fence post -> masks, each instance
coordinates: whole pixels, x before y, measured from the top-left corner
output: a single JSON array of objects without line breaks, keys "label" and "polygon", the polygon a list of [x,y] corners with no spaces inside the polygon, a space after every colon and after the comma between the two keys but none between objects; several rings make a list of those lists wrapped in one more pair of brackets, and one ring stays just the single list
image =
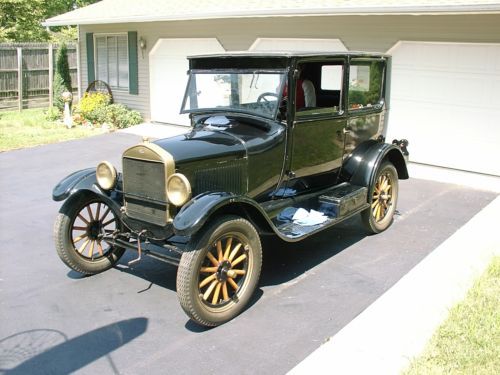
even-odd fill
[{"label": "fence post", "polygon": [[49,107],[51,108],[53,105],[53,45],[51,42],[49,45],[48,54],[49,74],[48,73],[49,87]]},{"label": "fence post", "polygon": [[22,73],[23,75],[22,62],[22,47],[18,47],[17,50],[18,70],[18,97],[19,111],[22,111],[23,107],[23,101],[22,103],[23,97],[23,78]]}]

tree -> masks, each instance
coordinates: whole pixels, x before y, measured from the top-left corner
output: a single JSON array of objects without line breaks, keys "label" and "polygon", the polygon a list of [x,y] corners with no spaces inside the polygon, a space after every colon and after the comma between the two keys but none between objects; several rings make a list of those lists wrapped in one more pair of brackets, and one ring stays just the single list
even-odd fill
[{"label": "tree", "polygon": [[5,42],[28,41],[39,41],[48,40],[49,35],[45,29],[40,24],[40,20],[44,18],[44,13],[42,7],[43,0],[0,0],[0,41]]},{"label": "tree", "polygon": [[69,66],[67,53],[67,49],[66,44],[63,43],[58,50],[56,61],[56,67],[54,76],[53,89],[53,101],[54,105],[62,111],[64,108],[64,102],[61,96],[63,92],[67,91],[72,92],[72,86]]},{"label": "tree", "polygon": [[[51,34],[40,24],[45,20],[52,17],[96,2],[100,0],[0,0],[0,42],[42,42],[51,40]],[[56,27],[53,31],[57,34],[62,30],[69,28],[64,27]]]}]

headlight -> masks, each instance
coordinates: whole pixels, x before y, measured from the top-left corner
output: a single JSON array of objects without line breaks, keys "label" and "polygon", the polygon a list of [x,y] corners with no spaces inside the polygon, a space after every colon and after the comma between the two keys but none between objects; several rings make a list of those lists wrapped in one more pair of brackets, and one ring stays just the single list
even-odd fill
[{"label": "headlight", "polygon": [[100,187],[101,187],[105,190],[109,190],[115,187],[117,180],[117,172],[113,165],[107,161],[103,161],[98,164],[96,170],[96,175],[97,181]]},{"label": "headlight", "polygon": [[191,196],[191,188],[190,184],[188,180],[183,174],[175,173],[168,178],[167,183],[167,197],[170,203],[176,206],[181,206],[189,200]]}]

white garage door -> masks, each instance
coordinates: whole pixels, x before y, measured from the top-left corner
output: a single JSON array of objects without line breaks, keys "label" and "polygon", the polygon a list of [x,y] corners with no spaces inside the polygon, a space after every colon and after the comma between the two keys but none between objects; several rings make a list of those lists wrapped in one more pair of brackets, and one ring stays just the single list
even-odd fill
[{"label": "white garage door", "polygon": [[149,54],[150,73],[151,119],[153,121],[182,125],[189,125],[189,120],[188,116],[179,114],[182,103],[187,77],[186,73],[189,67],[187,57],[191,55],[213,53],[220,53],[225,51],[219,42],[214,38],[203,38],[199,39],[186,38],[182,39],[159,39]]},{"label": "white garage door", "polygon": [[407,138],[410,142],[410,161],[500,176],[500,44],[469,44],[402,42],[389,51],[393,56],[390,123],[387,136],[389,140],[396,138]]},{"label": "white garage door", "polygon": [[251,51],[322,51],[326,52],[347,51],[347,49],[340,39],[308,39],[286,38],[257,38],[249,49]]}]

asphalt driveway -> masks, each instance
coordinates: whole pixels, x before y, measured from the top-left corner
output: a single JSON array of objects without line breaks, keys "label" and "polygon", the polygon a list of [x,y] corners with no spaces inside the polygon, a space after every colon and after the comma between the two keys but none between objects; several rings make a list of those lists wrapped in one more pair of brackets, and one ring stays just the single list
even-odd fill
[{"label": "asphalt driveway", "polygon": [[121,151],[141,140],[137,136],[119,133],[0,154],[0,372],[50,374],[74,372],[93,374],[131,373],[217,373],[226,372],[270,374],[285,373],[348,323],[382,294],[449,236],[492,200],[497,194],[457,186],[413,179],[401,182],[399,213],[392,228],[379,235],[366,237],[357,218],[300,243],[291,245],[267,238],[264,243],[264,265],[259,289],[250,307],[235,320],[215,329],[203,329],[190,322],[179,307],[175,291],[176,268],[147,258],[132,269],[125,264],[135,255],[127,252],[117,267],[99,275],[85,278],[67,268],[57,257],[52,240],[52,225],[61,203],[51,201],[51,190],[60,179],[75,170],[92,166],[105,159],[119,166]]}]

